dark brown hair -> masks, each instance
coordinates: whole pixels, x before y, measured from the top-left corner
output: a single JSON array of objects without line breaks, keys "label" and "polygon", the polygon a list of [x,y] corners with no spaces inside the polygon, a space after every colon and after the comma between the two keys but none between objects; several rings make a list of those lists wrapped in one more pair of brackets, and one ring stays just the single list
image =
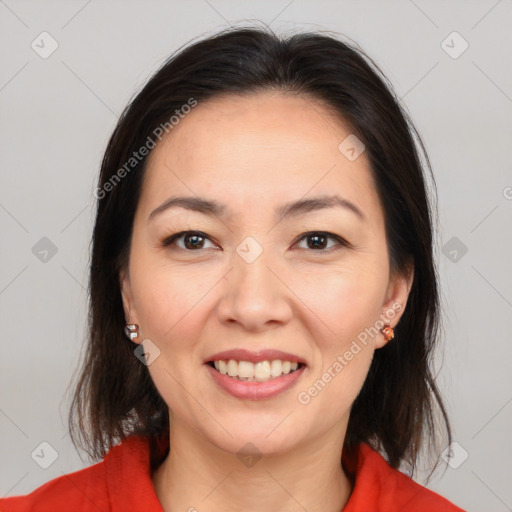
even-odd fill
[{"label": "dark brown hair", "polygon": [[146,366],[133,355],[135,346],[123,333],[125,321],[120,290],[119,273],[127,265],[134,217],[138,202],[147,157],[134,159],[133,155],[155,138],[159,126],[169,126],[169,119],[192,100],[199,103],[221,95],[244,95],[270,90],[306,95],[324,103],[345,122],[365,145],[377,191],[383,206],[391,272],[406,272],[408,263],[414,263],[414,278],[407,306],[395,331],[395,340],[376,351],[366,380],[352,407],[344,447],[351,451],[359,442],[367,442],[382,453],[394,468],[407,464],[412,476],[421,446],[425,442],[434,448],[442,426],[451,442],[450,425],[431,369],[433,351],[439,336],[439,304],[437,271],[433,258],[434,215],[438,209],[430,204],[424,168],[428,170],[435,192],[435,182],[422,141],[382,72],[356,45],[323,33],[300,33],[282,37],[263,27],[229,29],[180,49],[165,62],[124,110],[110,139],[102,162],[97,191],[97,210],[93,236],[89,286],[89,332],[85,354],[68,418],[73,444],[83,447],[93,459],[101,459],[111,446],[133,433],[154,438],[169,429],[168,408],[156,389]]}]

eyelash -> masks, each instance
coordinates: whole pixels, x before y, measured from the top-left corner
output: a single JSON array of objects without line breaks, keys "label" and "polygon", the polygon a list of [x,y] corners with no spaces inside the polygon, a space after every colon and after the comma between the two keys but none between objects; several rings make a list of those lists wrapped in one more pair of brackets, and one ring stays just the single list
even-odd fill
[{"label": "eyelash", "polygon": [[[335,240],[340,246],[349,248],[353,246],[347,241],[341,237],[330,232],[318,231],[310,231],[301,235],[299,239],[295,243],[301,242],[305,239],[314,235],[318,235]],[[167,237],[162,241],[162,247],[168,247],[174,244],[178,240],[188,235],[196,235],[211,241],[210,237],[201,231],[187,230],[189,231],[182,231]],[[310,250],[317,253],[326,254],[332,252],[333,250],[337,250],[335,246],[328,249],[318,249],[320,250],[310,249]],[[195,252],[195,250],[186,249],[179,247],[179,249],[189,252]]]}]

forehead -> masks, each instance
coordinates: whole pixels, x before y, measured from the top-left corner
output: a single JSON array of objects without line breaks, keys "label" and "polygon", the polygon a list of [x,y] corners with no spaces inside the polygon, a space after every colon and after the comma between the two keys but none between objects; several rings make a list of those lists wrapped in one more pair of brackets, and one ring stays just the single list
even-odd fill
[{"label": "forehead", "polygon": [[154,208],[171,195],[192,195],[214,199],[239,212],[254,207],[301,198],[305,196],[338,193],[356,203],[363,210],[369,211],[380,208],[367,158],[364,152],[355,160],[350,161],[338,147],[352,134],[350,127],[339,117],[316,100],[309,97],[270,92],[244,96],[224,96],[200,103],[179,121],[157,146],[148,157],[140,206],[145,209]]}]

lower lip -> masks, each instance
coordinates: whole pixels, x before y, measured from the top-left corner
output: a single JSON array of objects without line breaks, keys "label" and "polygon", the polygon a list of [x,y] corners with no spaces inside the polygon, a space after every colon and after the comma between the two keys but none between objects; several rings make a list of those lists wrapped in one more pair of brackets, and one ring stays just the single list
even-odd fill
[{"label": "lower lip", "polygon": [[290,373],[264,382],[252,381],[243,381],[237,380],[219,372],[208,364],[206,364],[207,369],[216,383],[223,389],[233,396],[237,398],[253,400],[262,400],[271,398],[283,392],[293,386],[302,374],[306,366],[304,366]]}]

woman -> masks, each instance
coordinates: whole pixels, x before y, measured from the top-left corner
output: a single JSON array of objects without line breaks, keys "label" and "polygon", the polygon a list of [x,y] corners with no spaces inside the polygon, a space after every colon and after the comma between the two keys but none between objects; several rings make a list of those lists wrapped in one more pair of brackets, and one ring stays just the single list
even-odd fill
[{"label": "woman", "polygon": [[298,511],[457,511],[461,509],[411,479],[422,446],[437,460],[441,424],[450,445],[450,426],[430,365],[438,334],[439,310],[436,267],[433,261],[433,208],[429,203],[418,147],[430,169],[421,140],[375,64],[357,48],[326,35],[303,33],[282,39],[266,29],[230,29],[182,49],[162,66],[124,111],[106,149],[96,193],[98,201],[91,262],[89,343],[70,413],[70,429],[75,445],[84,447],[98,464],[47,483],[26,496],[1,499],[2,510]]}]

